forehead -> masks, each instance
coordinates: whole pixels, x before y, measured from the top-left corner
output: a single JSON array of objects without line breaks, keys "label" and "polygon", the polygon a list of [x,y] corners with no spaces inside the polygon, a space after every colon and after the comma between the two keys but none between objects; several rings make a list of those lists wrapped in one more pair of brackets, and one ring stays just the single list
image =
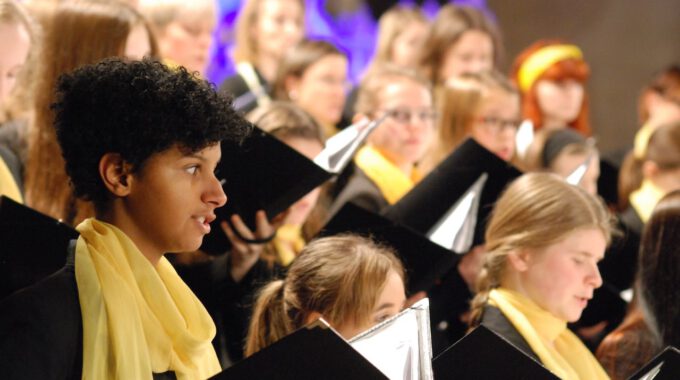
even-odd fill
[{"label": "forehead", "polygon": [[300,1],[296,0],[261,0],[257,8],[257,14],[260,17],[287,16],[291,16],[296,17],[302,14],[303,9]]},{"label": "forehead", "polygon": [[386,81],[386,85],[382,87],[378,94],[378,100],[381,106],[394,103],[417,103],[416,106],[429,107],[432,105],[432,97],[428,88],[424,85],[416,81],[409,78],[401,77]]},{"label": "forehead", "polygon": [[306,68],[302,76],[329,75],[346,77],[347,65],[347,58],[339,54],[328,54],[323,56]]},{"label": "forehead", "polygon": [[575,229],[570,232],[561,240],[541,250],[543,254],[539,256],[539,261],[547,261],[558,260],[567,257],[571,254],[585,255],[599,260],[603,257],[606,246],[606,241],[604,233],[598,228],[592,227]]}]

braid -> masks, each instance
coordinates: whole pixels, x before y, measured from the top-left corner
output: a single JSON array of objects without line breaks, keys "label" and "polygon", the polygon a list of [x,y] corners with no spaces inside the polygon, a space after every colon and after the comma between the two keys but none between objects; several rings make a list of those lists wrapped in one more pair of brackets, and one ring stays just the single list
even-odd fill
[{"label": "braid", "polygon": [[495,250],[486,253],[484,262],[476,281],[476,292],[475,296],[471,302],[471,313],[469,325],[471,329],[480,325],[483,317],[483,310],[488,302],[490,291],[499,286],[502,274],[505,267],[507,252],[503,250]]}]

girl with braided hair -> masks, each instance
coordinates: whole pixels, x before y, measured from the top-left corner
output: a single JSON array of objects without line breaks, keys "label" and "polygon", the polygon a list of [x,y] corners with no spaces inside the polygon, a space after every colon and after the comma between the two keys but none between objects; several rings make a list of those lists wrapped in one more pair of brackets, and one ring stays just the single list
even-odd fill
[{"label": "girl with braided hair", "polygon": [[477,281],[477,293],[472,302],[471,327],[482,325],[492,330],[538,361],[562,379],[606,379],[607,375],[585,345],[567,327],[567,322],[577,322],[593,293],[602,283],[597,264],[602,258],[610,237],[611,225],[609,214],[599,200],[580,188],[568,184],[555,175],[543,173],[526,174],[513,182],[497,202],[486,233],[486,257]]}]

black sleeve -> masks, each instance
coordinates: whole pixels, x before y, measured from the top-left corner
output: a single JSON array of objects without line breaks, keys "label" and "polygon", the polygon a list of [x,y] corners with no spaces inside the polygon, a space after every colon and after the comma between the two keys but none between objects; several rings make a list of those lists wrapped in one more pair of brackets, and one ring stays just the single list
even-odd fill
[{"label": "black sleeve", "polygon": [[182,266],[176,267],[179,274],[201,301],[209,312],[215,323],[217,330],[214,345],[223,366],[230,361],[234,362],[243,359],[243,345],[246,335],[253,303],[257,290],[263,285],[284,273],[279,266],[271,266],[261,259],[257,262],[240,282],[236,283],[230,275],[230,255],[226,254],[217,257],[209,262],[196,265]]},{"label": "black sleeve", "polygon": [[0,302],[0,372],[2,379],[80,379],[82,364],[82,322],[74,273],[72,267],[63,269],[38,284],[20,291]]}]

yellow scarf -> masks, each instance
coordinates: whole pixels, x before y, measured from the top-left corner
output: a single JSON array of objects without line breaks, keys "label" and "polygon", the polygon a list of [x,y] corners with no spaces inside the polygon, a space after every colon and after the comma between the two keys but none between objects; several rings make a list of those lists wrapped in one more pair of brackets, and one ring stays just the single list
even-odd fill
[{"label": "yellow scarf", "polygon": [[403,196],[410,191],[418,180],[420,180],[420,176],[415,167],[412,171],[410,178],[406,175],[379,152],[375,149],[369,146],[363,146],[357,153],[355,159],[356,164],[377,186],[386,200],[390,205],[394,204]]},{"label": "yellow scarf", "polygon": [[639,189],[631,193],[629,198],[632,206],[640,217],[643,223],[647,223],[651,216],[656,205],[661,199],[665,195],[663,191],[656,186],[648,179],[644,179]]},{"label": "yellow scarf", "polygon": [[567,329],[566,322],[557,318],[537,305],[533,302],[519,293],[502,288],[498,288],[491,291],[489,296],[490,304],[497,307],[519,332],[539,358],[544,366],[560,378],[566,380],[587,380],[610,379],[597,361],[577,336]]},{"label": "yellow scarf", "polygon": [[302,235],[302,230],[301,225],[285,224],[277,230],[276,238],[273,241],[274,246],[277,253],[277,257],[280,263],[284,266],[289,266],[305,245],[305,241]]},{"label": "yellow scarf", "polygon": [[178,379],[204,379],[219,372],[220,366],[211,342],[215,334],[215,324],[201,303],[177,274],[167,259],[162,258],[155,268],[128,237],[116,227],[93,219],[86,219],[76,228],[80,233],[76,247],[75,271],[83,321],[83,379],[152,379],[152,373],[174,371]]},{"label": "yellow scarf", "polygon": [[20,191],[9,169],[2,158],[0,158],[0,195],[4,195],[19,203],[23,203],[23,199]]}]

